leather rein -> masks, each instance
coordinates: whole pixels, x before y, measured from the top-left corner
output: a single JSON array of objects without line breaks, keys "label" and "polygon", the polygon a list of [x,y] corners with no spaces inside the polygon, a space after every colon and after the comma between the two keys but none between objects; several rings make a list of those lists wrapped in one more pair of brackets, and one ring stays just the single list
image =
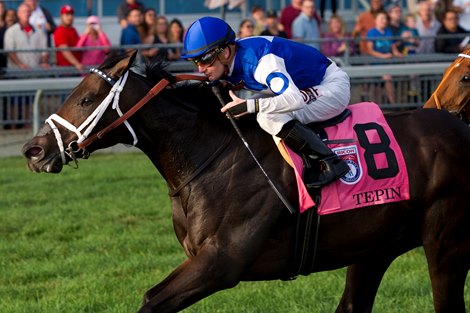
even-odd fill
[{"label": "leather rein", "polygon": [[[98,132],[89,137],[85,140],[77,144],[77,148],[83,149],[98,139],[100,139],[109,132],[119,126],[123,123],[134,114],[141,108],[157,95],[171,83],[166,79],[162,79],[148,91],[144,97],[142,98],[132,107],[121,116],[110,124]],[[175,79],[175,82],[190,80],[204,81],[208,79],[204,76],[198,75],[184,74],[174,75]]]},{"label": "leather rein", "polygon": [[[73,125],[63,118],[56,114],[52,114],[45,122],[49,125],[54,133],[58,144],[63,164],[68,164],[71,159],[75,164],[75,168],[78,168],[77,157],[88,158],[90,154],[86,149],[91,144],[122,124],[125,124],[133,138],[133,145],[136,145],[138,140],[136,134],[127,120],[140,109],[163,90],[171,84],[168,79],[162,79],[147,92],[146,95],[127,111],[123,114],[119,107],[119,97],[120,93],[123,89],[130,71],[128,71],[116,81],[108,75],[97,69],[93,68],[89,72],[99,76],[113,87],[110,91],[107,96],[95,110],[82,124],[77,127]],[[112,102],[112,108],[116,110],[120,117],[104,128],[91,136],[90,134],[108,107]],[[76,141],[72,141],[67,147],[64,146],[62,136],[55,123],[59,124],[76,134],[78,138]],[[182,74],[174,75],[174,83],[187,80],[206,81],[207,77],[200,75]]]},{"label": "leather rein", "polygon": [[[435,102],[436,106],[437,109],[442,110],[443,108],[441,104],[437,95],[437,93],[444,83],[449,77],[451,73],[455,68],[459,67],[462,62],[466,59],[470,59],[470,55],[465,53],[461,53],[457,56],[460,58],[456,63],[445,75],[433,93],[432,96]],[[457,116],[461,117],[461,113],[470,101],[470,99],[469,98],[460,108],[455,112]]]}]

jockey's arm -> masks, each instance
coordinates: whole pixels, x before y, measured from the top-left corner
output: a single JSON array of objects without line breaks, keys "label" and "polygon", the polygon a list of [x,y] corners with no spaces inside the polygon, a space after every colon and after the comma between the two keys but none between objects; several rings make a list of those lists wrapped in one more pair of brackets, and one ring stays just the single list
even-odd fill
[{"label": "jockey's arm", "polygon": [[284,60],[273,54],[269,54],[260,59],[254,74],[254,78],[261,84],[266,86],[276,95],[272,97],[256,99],[251,99],[247,100],[247,104],[248,112],[252,113],[256,112],[271,113],[282,113],[294,111],[301,109],[305,104],[300,91],[293,81],[286,69]]}]

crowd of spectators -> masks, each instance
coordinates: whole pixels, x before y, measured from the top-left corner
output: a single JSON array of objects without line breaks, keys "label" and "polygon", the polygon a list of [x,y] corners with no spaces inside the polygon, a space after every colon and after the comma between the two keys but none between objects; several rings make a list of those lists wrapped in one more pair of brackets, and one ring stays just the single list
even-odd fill
[{"label": "crowd of spectators", "polygon": [[[325,20],[325,0],[320,1],[320,13],[317,9],[314,0],[290,0],[292,1],[278,12],[271,10],[267,12],[260,6],[254,6],[251,11],[251,17],[240,22],[238,38],[256,35],[278,36],[305,42],[319,49],[328,56],[340,57],[346,53],[383,58],[399,58],[405,55],[420,53],[453,53],[461,51],[468,46],[467,34],[470,26],[470,0],[455,0],[445,7],[440,21],[436,14],[436,10],[442,11],[443,5],[450,2],[443,0],[409,0],[407,4],[417,12],[409,10],[404,18],[400,2],[396,0],[370,0],[370,10],[361,13],[351,30],[336,13],[336,0],[331,1],[331,15]],[[55,25],[54,16],[36,0],[24,0],[17,10],[6,8],[5,3],[0,0],[0,50],[22,50],[0,55],[0,68],[24,69],[34,67],[47,67],[52,65],[73,67],[79,71],[102,62],[111,45],[109,40],[102,28],[98,16],[88,16],[85,29],[80,36],[74,25],[74,8],[70,5],[64,5],[59,12],[60,25]],[[170,21],[152,8],[146,8],[141,2],[134,0],[123,0],[116,12],[121,30],[120,42],[121,46],[146,45],[140,52],[144,60],[159,56],[171,61],[180,59],[180,47],[185,29],[180,20],[174,19]],[[62,49],[54,55],[24,52],[29,49],[37,50],[44,49],[44,38],[46,38],[46,47],[54,47]],[[387,46],[389,42],[398,53],[378,54],[376,47]],[[382,28],[377,28],[377,15],[381,16],[384,24]],[[171,48],[162,48],[162,44]]]},{"label": "crowd of spectators", "polygon": [[[246,20],[241,25],[254,25],[253,35],[266,35],[285,36],[290,39],[302,41],[314,46],[321,50],[327,56],[341,57],[345,54],[367,56],[384,59],[399,58],[408,55],[416,54],[451,53],[460,52],[470,47],[468,34],[470,30],[470,0],[455,0],[451,1],[441,0],[408,0],[409,8],[404,16],[401,1],[393,0],[369,0],[370,9],[361,13],[358,17],[354,26],[350,30],[341,17],[335,14],[336,5],[334,0],[331,5],[331,15],[325,21],[324,6],[324,1],[320,1],[321,9],[319,13],[316,8],[315,1],[311,0],[291,0],[291,3],[281,10],[279,19],[277,13],[265,12],[261,7],[256,6],[252,9],[251,24]],[[378,46],[388,46],[391,51],[381,54],[376,52]],[[377,28],[377,15],[381,20],[381,29]],[[269,16],[274,19],[269,23]]]},{"label": "crowd of spectators", "polygon": [[[251,17],[242,21],[239,26],[238,38],[260,35],[277,36],[304,42],[317,48],[329,57],[340,57],[346,55],[361,55],[377,59],[376,63],[385,62],[386,59],[401,58],[407,55],[427,53],[458,53],[469,47],[470,13],[470,0],[407,0],[407,15],[403,15],[402,2],[397,0],[369,0],[370,8],[359,15],[354,25],[347,25],[343,19],[336,14],[336,0],[331,1],[331,14],[326,18],[324,0],[320,0],[320,13],[316,7],[315,0],[291,0],[289,4],[278,11],[266,11],[260,6],[254,6],[251,11]],[[60,75],[78,75],[88,68],[101,63],[112,47],[98,17],[92,15],[87,18],[84,31],[80,34],[74,26],[75,11],[72,5],[64,5],[56,15],[49,11],[36,0],[25,0],[15,9],[7,8],[4,2],[0,0],[0,50],[5,50],[9,53],[0,53],[0,76],[4,68],[16,71],[35,69],[46,69],[52,66],[66,69]],[[169,20],[152,8],[146,8],[141,2],[134,0],[123,0],[116,12],[121,31],[120,41],[121,49],[130,49],[135,45],[143,45],[139,55],[145,61],[157,56],[171,61],[180,59],[180,50],[185,30],[181,20],[175,19]],[[394,94],[390,76],[384,77],[388,101],[392,103]],[[44,52],[51,47],[57,48],[56,53],[52,54]],[[55,24],[54,17],[58,17],[59,25]],[[29,71],[29,77],[34,76],[34,71]]]},{"label": "crowd of spectators", "polygon": [[[80,35],[74,24],[75,12],[73,5],[68,4],[61,7],[57,15],[53,14],[36,0],[25,0],[15,9],[7,8],[4,1],[0,1],[0,50],[4,50],[8,53],[0,53],[0,77],[6,68],[11,72],[29,69],[41,69],[55,67],[67,67],[66,71],[60,71],[60,75],[78,75],[88,68],[102,63],[107,54],[111,49],[111,43],[97,16],[92,15],[87,17],[85,28]],[[181,52],[180,47],[183,41],[184,27],[180,20],[174,19],[169,22],[165,16],[159,15],[154,8],[147,8],[137,0],[123,0],[116,11],[121,31],[120,38],[120,45],[125,49],[130,49],[134,45],[144,45],[148,46],[141,50],[141,55],[144,60],[159,56],[170,61],[180,59]],[[48,48],[57,48],[56,52],[52,54],[47,52]],[[170,45],[170,48],[162,48],[157,44]],[[29,71],[27,76],[34,77],[34,71]],[[59,25],[55,24],[54,17],[58,17]]]}]

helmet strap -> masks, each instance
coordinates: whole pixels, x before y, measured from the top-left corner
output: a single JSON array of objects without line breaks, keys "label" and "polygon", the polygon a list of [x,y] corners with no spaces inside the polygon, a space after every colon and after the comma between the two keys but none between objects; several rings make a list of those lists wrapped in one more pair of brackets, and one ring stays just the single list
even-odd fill
[{"label": "helmet strap", "polygon": [[229,66],[233,60],[234,56],[235,56],[236,46],[232,44],[228,44],[226,48],[227,48],[229,52],[229,55],[226,59],[224,56],[218,55],[219,60],[224,66],[224,76],[228,75],[230,68],[229,70]]}]

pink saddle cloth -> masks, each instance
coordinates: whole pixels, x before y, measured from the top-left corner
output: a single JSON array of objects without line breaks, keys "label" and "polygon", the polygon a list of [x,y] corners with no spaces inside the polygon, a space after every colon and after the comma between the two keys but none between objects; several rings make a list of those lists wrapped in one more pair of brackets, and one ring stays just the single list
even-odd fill
[{"label": "pink saddle cloth", "polygon": [[[339,124],[325,128],[327,134],[328,146],[342,159],[349,164],[350,171],[338,180],[321,188],[321,201],[317,212],[322,215],[340,212],[368,206],[408,200],[410,198],[408,173],[401,149],[377,104],[369,102],[355,104],[348,107],[352,114]],[[302,180],[303,168],[303,159],[281,142],[288,155],[287,161],[293,164],[299,191],[299,201],[301,213],[315,205]]]}]

